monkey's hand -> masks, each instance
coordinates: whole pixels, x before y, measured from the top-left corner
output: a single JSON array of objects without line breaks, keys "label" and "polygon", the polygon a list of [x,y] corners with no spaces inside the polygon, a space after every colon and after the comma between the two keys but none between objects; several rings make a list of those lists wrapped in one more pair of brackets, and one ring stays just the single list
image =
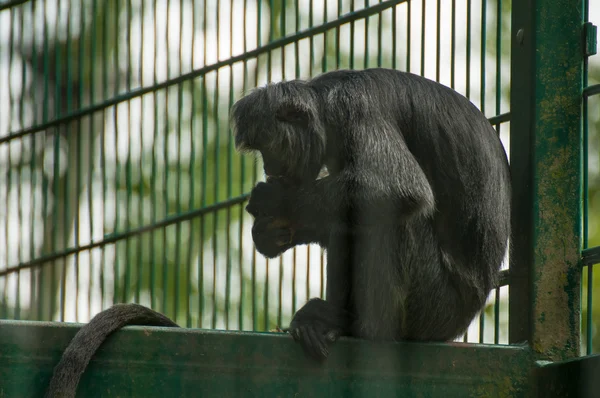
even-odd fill
[{"label": "monkey's hand", "polygon": [[273,217],[279,219],[289,219],[293,209],[292,201],[296,195],[297,188],[287,182],[282,178],[269,178],[267,182],[259,182],[251,192],[249,202],[245,209],[255,217]]},{"label": "monkey's hand", "polygon": [[350,326],[352,321],[352,317],[347,311],[335,307],[326,301],[317,298],[313,298],[306,303],[294,316],[289,328],[289,332],[296,342],[300,343],[307,354],[319,361],[326,359],[329,354],[329,346],[335,342],[341,335],[349,335]]},{"label": "monkey's hand", "polygon": [[294,240],[295,231],[290,222],[281,218],[267,217],[261,216],[255,219],[252,231],[253,241],[258,252],[269,258],[273,258],[284,252],[295,245]]}]

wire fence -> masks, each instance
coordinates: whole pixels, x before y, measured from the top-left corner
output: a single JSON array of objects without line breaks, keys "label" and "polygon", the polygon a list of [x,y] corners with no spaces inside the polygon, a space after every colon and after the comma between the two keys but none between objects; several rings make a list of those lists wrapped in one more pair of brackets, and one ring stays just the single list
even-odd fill
[{"label": "wire fence", "polygon": [[[246,330],[267,330],[288,324],[292,315],[309,297],[323,297],[326,280],[324,252],[317,246],[300,246],[271,261],[254,252],[251,234],[252,219],[244,210],[247,194],[262,175],[261,161],[236,154],[228,122],[228,109],[246,90],[274,81],[312,77],[329,70],[380,66],[413,72],[448,85],[466,96],[488,116],[508,150],[510,139],[510,0],[427,0],[419,1],[315,0],[95,1],[0,1],[0,203],[7,203],[0,211],[0,318],[85,322],[101,310],[119,302],[135,302],[152,307],[188,327]],[[484,312],[471,325],[464,342],[508,343],[508,278],[505,272],[502,285],[493,291]],[[585,336],[586,350],[592,353],[592,338],[598,328],[592,322],[592,290],[600,284],[590,265],[584,279],[587,297]],[[598,141],[597,117],[589,113],[588,139]]]}]

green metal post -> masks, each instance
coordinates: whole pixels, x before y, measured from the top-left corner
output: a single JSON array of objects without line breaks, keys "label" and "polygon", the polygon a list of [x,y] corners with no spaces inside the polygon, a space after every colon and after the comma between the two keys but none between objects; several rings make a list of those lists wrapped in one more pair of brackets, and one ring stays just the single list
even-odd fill
[{"label": "green metal post", "polygon": [[512,4],[511,131],[510,149],[513,189],[513,227],[510,280],[510,343],[528,341],[540,359],[558,360],[577,356],[579,351],[580,295],[581,215],[582,193],[582,128],[583,0],[521,0]]}]

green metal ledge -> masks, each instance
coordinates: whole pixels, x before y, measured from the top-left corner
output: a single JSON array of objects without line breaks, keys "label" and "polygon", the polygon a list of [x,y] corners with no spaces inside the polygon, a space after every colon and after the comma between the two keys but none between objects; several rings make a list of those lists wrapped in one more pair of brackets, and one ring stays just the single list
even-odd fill
[{"label": "green metal ledge", "polygon": [[[305,357],[300,347],[287,335],[267,333],[234,332],[148,327],[128,327],[112,335],[100,349],[84,374],[78,390],[78,396],[87,397],[101,396],[178,397],[184,396],[245,397],[447,397],[511,397],[530,396],[534,367],[530,350],[524,347],[465,344],[375,343],[345,338],[336,343],[327,361],[321,365]],[[73,324],[16,321],[0,321],[0,397],[37,397],[42,396],[60,356],[81,325]]]}]

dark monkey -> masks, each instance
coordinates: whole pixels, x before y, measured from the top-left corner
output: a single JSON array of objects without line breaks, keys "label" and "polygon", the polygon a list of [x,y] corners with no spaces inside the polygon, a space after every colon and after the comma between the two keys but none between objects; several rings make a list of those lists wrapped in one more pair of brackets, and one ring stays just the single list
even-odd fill
[{"label": "dark monkey", "polygon": [[[328,346],[341,335],[377,340],[412,340],[447,341],[462,334],[485,303],[489,291],[493,288],[506,251],[510,230],[510,182],[507,158],[497,134],[483,114],[463,96],[445,86],[416,75],[385,69],[369,69],[362,71],[337,71],[326,73],[309,81],[288,81],[257,89],[236,103],[231,113],[237,147],[241,150],[260,152],[268,180],[254,187],[247,209],[255,218],[253,237],[257,250],[268,257],[273,257],[298,244],[317,243],[327,249],[327,281],[326,300],[312,299],[295,314],[290,325],[290,332],[314,358],[325,358],[328,354]],[[330,176],[315,179],[324,165]]]},{"label": "dark monkey", "polygon": [[[465,98],[449,88],[416,75],[383,69],[329,72],[309,81],[291,81],[260,88],[237,102],[231,111],[238,149],[261,152],[269,182],[256,185],[246,210],[256,217],[252,235],[258,251],[271,258],[298,244],[317,243],[327,249],[327,300],[312,299],[294,315],[289,332],[313,356],[320,359],[328,356],[328,346],[341,336],[388,340],[449,340],[461,334],[484,305],[488,293],[494,286],[509,238],[510,186],[508,163],[501,142],[486,118]],[[178,326],[159,313],[137,304],[124,304],[102,311],[76,334],[56,368],[46,396],[74,397],[79,379],[96,350],[111,333],[127,325]],[[315,179],[325,165],[329,176]]]}]

